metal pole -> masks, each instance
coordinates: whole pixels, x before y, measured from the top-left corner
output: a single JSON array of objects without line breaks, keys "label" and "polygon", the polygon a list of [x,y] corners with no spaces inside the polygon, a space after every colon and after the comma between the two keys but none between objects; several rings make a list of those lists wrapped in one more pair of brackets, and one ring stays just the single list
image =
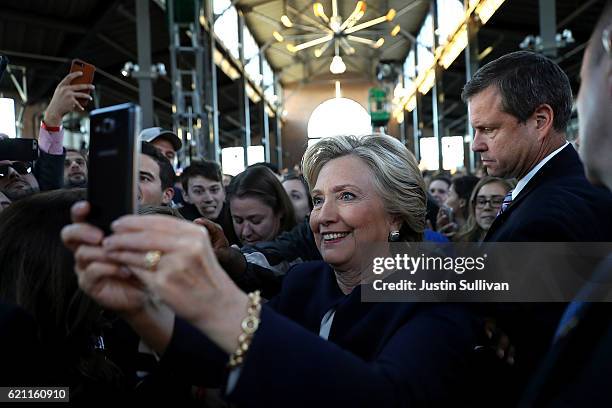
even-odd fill
[{"label": "metal pole", "polygon": [[138,63],[141,75],[138,76],[139,88],[139,102],[142,113],[142,128],[153,127],[153,93],[151,73],[151,54],[149,12],[149,0],[136,0],[137,33]]},{"label": "metal pole", "polygon": [[543,47],[543,54],[549,57],[557,57],[557,50],[555,37],[556,35],[556,0],[539,0],[539,13],[540,35]]},{"label": "metal pole", "polygon": [[261,133],[262,137],[262,143],[264,143],[264,155],[265,162],[269,163],[271,159],[270,156],[270,146],[269,123],[269,118],[265,108],[266,108],[266,104],[264,84],[263,76],[264,74],[263,65],[264,55],[263,51],[259,56],[259,71],[262,78],[261,85],[262,90],[261,105],[261,123],[262,129]]},{"label": "metal pole", "polygon": [[[421,126],[421,117],[422,101],[420,92],[417,89],[415,96],[416,102],[415,107],[412,112],[413,135],[414,151],[415,157],[419,163],[421,159],[420,148]],[[415,62],[415,70],[418,65],[417,43],[414,41],[412,45]]]},{"label": "metal pole", "polygon": [[[433,132],[438,148],[438,169],[443,170],[442,136],[443,134],[442,120],[440,114],[443,110],[443,101],[444,97],[442,79],[442,70],[440,66],[436,64],[435,69],[435,81],[432,90],[432,112]],[[434,35],[434,43],[433,50],[437,49],[439,45],[438,35],[436,33],[438,26],[437,0],[432,0],[430,9],[432,16]]]},{"label": "metal pole", "polygon": [[[479,65],[479,58],[478,29],[478,25],[474,18],[470,17],[467,28],[468,32],[468,44],[465,53],[466,81],[470,80],[478,69]],[[468,170],[471,174],[475,171],[477,164],[477,159],[475,153],[472,149],[474,138],[474,132],[470,122],[469,117],[467,117],[466,124],[466,135],[468,136],[469,154]]]},{"label": "metal pole", "polygon": [[[402,115],[403,119],[399,126],[400,140],[405,147],[406,145],[406,135],[407,131],[405,110],[402,107]],[[400,79],[399,78],[402,88],[402,89],[406,87],[405,80],[405,74],[403,64],[402,66],[401,74]]]},{"label": "metal pole", "polygon": [[190,121],[190,125],[193,130],[192,137],[196,140],[197,146],[198,158],[201,158],[208,154],[210,147],[208,139],[202,129],[202,120],[204,116],[204,112],[203,107],[205,103],[204,88],[204,78],[205,72],[204,53],[205,47],[202,32],[199,21],[200,2],[196,2],[193,11],[193,21],[190,25],[192,33],[192,45],[195,55],[196,68],[192,79],[193,83],[193,94],[192,103],[194,111],[194,115]]},{"label": "metal pole", "polygon": [[215,42],[214,29],[213,0],[205,0],[205,13],[209,31],[207,39],[208,40],[207,71],[208,75],[207,82],[205,89],[209,109],[207,109],[207,117],[209,136],[209,144],[213,147],[208,153],[208,158],[221,164],[221,150],[219,136],[219,121],[217,75],[217,68],[214,59]]},{"label": "metal pole", "polygon": [[[277,165],[280,171],[283,167],[283,162],[282,139],[281,130],[282,124],[281,117],[283,109],[284,102],[280,104],[279,110],[278,108],[275,115],[276,123],[275,129],[276,139],[276,143]],[[276,73],[275,72],[274,79],[274,83],[275,93],[282,102],[281,95],[281,89],[280,82]]]},{"label": "metal pole", "polygon": [[[248,148],[251,144],[250,119],[249,98],[246,89],[248,82],[246,76],[246,72],[243,68],[243,74],[240,80],[239,92],[241,97],[239,102],[241,115],[240,116],[243,134],[243,143],[244,163],[245,169],[248,165]],[[239,50],[239,57],[241,65],[244,69],[245,65],[244,46],[244,29],[245,25],[243,12],[238,12],[238,28],[239,32],[238,35],[240,47]]]},{"label": "metal pole", "polygon": [[[173,126],[173,130],[176,134],[180,125],[177,119],[179,92],[177,88],[178,80],[177,51],[176,48],[178,44],[176,44],[176,26],[174,23],[174,0],[167,0],[167,8],[169,23],[170,47],[169,45],[170,55],[171,73],[173,104],[172,112]],[[185,153],[185,149],[178,153],[179,163],[182,163]]]}]

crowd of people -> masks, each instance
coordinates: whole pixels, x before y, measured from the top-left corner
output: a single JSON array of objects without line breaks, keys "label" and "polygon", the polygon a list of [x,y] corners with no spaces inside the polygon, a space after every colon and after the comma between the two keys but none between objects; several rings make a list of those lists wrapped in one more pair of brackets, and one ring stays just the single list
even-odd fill
[{"label": "crowd of people", "polygon": [[[80,103],[94,86],[70,84],[80,73],[71,73],[59,83],[45,113],[38,138],[38,159],[32,163],[0,157],[0,386],[69,386],[71,402],[161,401],[213,407],[234,404],[238,406],[611,406],[605,386],[612,373],[612,317],[607,303],[402,303],[362,302],[363,274],[371,267],[370,248],[377,245],[390,255],[392,243],[439,242],[612,242],[612,122],[612,4],[609,0],[587,46],[582,66],[580,92],[574,101],[568,77],[555,62],[541,55],[523,51],[510,53],[481,67],[465,85],[462,93],[475,134],[472,149],[479,154],[487,175],[453,174],[422,174],[412,153],[396,138],[379,134],[324,138],[304,152],[299,172],[283,175],[267,163],[253,164],[234,177],[224,175],[218,162],[194,159],[177,177],[175,166],[182,142],[173,131],[157,127],[142,130],[138,174],[138,213],[115,219],[110,236],[86,221],[91,208],[86,199],[89,160],[86,151],[64,148],[62,117],[74,110],[84,110]],[[567,142],[565,132],[575,103],[580,127],[579,153]],[[612,274],[612,257],[593,271],[593,277]]]}]

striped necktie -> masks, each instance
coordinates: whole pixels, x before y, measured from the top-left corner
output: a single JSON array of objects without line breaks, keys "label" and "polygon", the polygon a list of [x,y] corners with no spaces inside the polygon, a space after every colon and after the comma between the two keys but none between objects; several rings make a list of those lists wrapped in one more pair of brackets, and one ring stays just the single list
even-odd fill
[{"label": "striped necktie", "polygon": [[510,190],[505,196],[503,200],[502,204],[498,212],[497,216],[501,215],[508,208],[512,201],[512,191],[514,190]]}]

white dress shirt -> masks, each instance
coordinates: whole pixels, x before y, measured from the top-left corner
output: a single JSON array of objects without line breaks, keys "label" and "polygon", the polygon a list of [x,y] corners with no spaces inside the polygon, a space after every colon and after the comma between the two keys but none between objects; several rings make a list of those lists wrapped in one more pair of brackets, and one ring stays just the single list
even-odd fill
[{"label": "white dress shirt", "polygon": [[515,199],[522,190],[541,168],[549,161],[570,143],[566,141],[564,145],[559,148],[551,153],[542,160],[535,166],[522,178],[518,182],[516,186],[512,192],[512,200],[514,201]]}]

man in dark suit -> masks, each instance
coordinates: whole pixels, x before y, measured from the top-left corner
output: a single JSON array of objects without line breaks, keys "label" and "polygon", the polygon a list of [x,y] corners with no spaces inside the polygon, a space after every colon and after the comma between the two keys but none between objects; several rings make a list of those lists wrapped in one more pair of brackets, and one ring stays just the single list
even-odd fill
[{"label": "man in dark suit", "polygon": [[[544,56],[529,52],[514,52],[483,66],[465,86],[462,97],[468,104],[469,117],[475,133],[472,149],[479,152],[489,175],[518,180],[516,188],[507,195],[500,213],[487,233],[485,242],[556,242],[611,241],[612,233],[609,211],[612,206],[612,197],[607,191],[592,186],[586,178],[578,154],[565,138],[565,130],[571,115],[572,93],[568,78],[558,65]],[[565,304],[514,304],[510,305],[491,305],[499,327],[508,335],[516,350],[515,356],[513,393],[518,396],[549,346]]]},{"label": "man in dark suit", "polygon": [[[607,407],[612,406],[612,396],[608,389],[612,371],[612,303],[585,303],[575,301],[567,308],[560,322],[551,348],[522,401],[522,406],[572,406]],[[612,190],[612,120],[610,113],[612,101],[612,1],[608,1],[585,52],[581,72],[582,83],[577,101],[580,129],[580,150],[589,180],[598,185],[603,185]],[[608,282],[612,279],[612,255],[593,274],[595,280]]]}]

